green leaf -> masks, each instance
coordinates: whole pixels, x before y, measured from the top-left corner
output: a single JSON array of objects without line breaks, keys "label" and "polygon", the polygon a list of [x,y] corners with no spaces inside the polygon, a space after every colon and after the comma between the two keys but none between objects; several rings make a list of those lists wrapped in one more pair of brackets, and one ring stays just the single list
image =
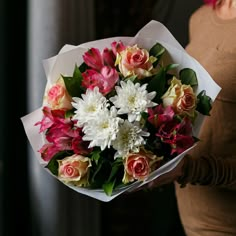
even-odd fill
[{"label": "green leaf", "polygon": [[153,101],[159,103],[161,98],[165,91],[166,87],[167,80],[166,79],[166,73],[165,68],[162,67],[158,73],[154,76],[153,77],[149,82],[147,88],[148,91],[156,91],[156,95]]},{"label": "green leaf", "polygon": [[92,182],[96,182],[96,178],[102,168],[102,167],[104,163],[104,161],[100,159],[102,161],[99,161],[93,174],[91,180]]},{"label": "green leaf", "polygon": [[75,65],[74,72],[72,77],[66,76],[61,75],[63,77],[66,88],[71,97],[80,97],[81,95],[84,91],[81,86],[81,85],[83,78],[81,72],[77,66],[78,65]]},{"label": "green leaf", "polygon": [[115,185],[116,180],[113,180],[115,181],[104,183],[102,186],[102,187],[105,193],[109,196],[111,196]]},{"label": "green leaf", "polygon": [[189,68],[186,68],[182,69],[179,73],[179,77],[181,78],[179,78],[182,82],[182,83],[187,85],[194,86],[198,85],[198,81],[197,78],[195,71]]},{"label": "green leaf", "polygon": [[210,111],[212,107],[212,99],[208,96],[206,95],[206,91],[204,90],[200,92],[197,97],[198,101],[196,110],[200,112],[201,114],[206,115],[210,115]]},{"label": "green leaf", "polygon": [[159,60],[161,56],[162,56],[166,49],[159,43],[155,43],[157,44],[153,45],[149,52],[150,57],[151,56],[154,56],[155,57]]},{"label": "green leaf", "polygon": [[[110,172],[108,176],[104,182],[103,180],[102,187],[103,189],[106,194],[110,196],[112,193],[116,185],[115,185],[118,179],[118,184],[120,183],[122,178],[121,175],[123,176],[123,172],[124,170],[123,166],[123,162],[122,158],[116,158],[116,160],[115,161],[111,163],[112,162],[106,162],[107,165],[109,163],[110,168],[111,166]],[[107,167],[106,165],[106,169],[109,169],[108,165]],[[100,173],[102,170],[102,166],[100,169]],[[97,173],[94,174],[97,176]]]},{"label": "green leaf", "polygon": [[129,80],[133,82],[134,84],[137,78],[137,75],[131,75],[133,76],[125,77],[124,80],[126,82]]},{"label": "green leaf", "polygon": [[112,164],[112,169],[109,177],[107,182],[110,182],[116,175],[120,168],[121,166],[123,169],[123,162],[122,158],[117,158]]},{"label": "green leaf", "polygon": [[165,67],[165,71],[168,72],[168,71],[176,68],[180,65],[178,64],[170,64]]},{"label": "green leaf", "polygon": [[73,116],[74,114],[74,109],[66,111],[65,116],[65,118],[69,118]]},{"label": "green leaf", "polygon": [[83,62],[79,67],[79,71],[82,73],[86,71],[88,68],[88,66]]},{"label": "green leaf", "polygon": [[73,78],[79,78],[81,75],[81,73],[79,68],[75,63],[75,66],[73,74]]},{"label": "green leaf", "polygon": [[54,155],[52,158],[45,167],[46,168],[48,168],[51,172],[52,174],[57,176],[58,174],[58,166],[59,168],[58,160],[61,160],[67,156],[69,156],[73,154],[72,152],[67,151],[64,151],[60,152]]},{"label": "green leaf", "polygon": [[146,112],[141,112],[141,117],[146,121],[148,118],[148,113]]},{"label": "green leaf", "polygon": [[95,161],[96,165],[98,165],[98,160],[99,162],[101,150],[93,150],[92,154],[91,159]]}]

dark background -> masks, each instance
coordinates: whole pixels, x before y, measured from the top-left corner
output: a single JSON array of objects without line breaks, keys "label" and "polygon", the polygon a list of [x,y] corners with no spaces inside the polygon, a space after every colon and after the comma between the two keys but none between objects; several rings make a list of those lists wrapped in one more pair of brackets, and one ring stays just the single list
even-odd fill
[{"label": "dark background", "polygon": [[[28,1],[24,0],[14,2],[3,0],[0,3],[0,73],[1,77],[0,94],[0,106],[1,110],[0,121],[0,230],[0,236],[17,235],[32,236],[31,212],[29,201],[29,185],[27,153],[27,148],[28,142],[21,123],[20,118],[27,113],[26,103],[27,99],[26,93],[27,89],[27,17]],[[109,203],[101,203],[102,211],[101,215],[102,221],[101,236],[132,235],[184,236],[178,214],[174,192],[174,186],[171,184],[150,192],[141,191],[134,194],[123,195]],[[165,0],[161,1],[121,0],[120,2],[108,0],[95,1],[96,29],[96,39],[113,36],[133,36],[138,30],[152,19],[158,20],[165,24],[183,46],[185,46],[188,40],[188,34],[187,30],[189,17],[192,11],[201,5],[201,1]],[[113,219],[107,224],[108,219]],[[161,7],[161,11],[157,10]]]},{"label": "dark background", "polygon": [[0,212],[0,235],[4,236],[21,234],[26,235],[31,235],[30,230],[30,211],[28,203],[28,189],[27,166],[27,160],[26,149],[27,141],[23,132],[21,122],[19,118],[26,113],[26,83],[27,79],[26,75],[27,63],[26,65],[27,45],[26,35],[27,25],[27,3],[25,0],[12,2],[3,0],[0,3],[0,77],[1,81],[0,92],[0,107],[1,111],[0,120],[0,160],[2,164],[0,180],[0,195],[1,199]]}]

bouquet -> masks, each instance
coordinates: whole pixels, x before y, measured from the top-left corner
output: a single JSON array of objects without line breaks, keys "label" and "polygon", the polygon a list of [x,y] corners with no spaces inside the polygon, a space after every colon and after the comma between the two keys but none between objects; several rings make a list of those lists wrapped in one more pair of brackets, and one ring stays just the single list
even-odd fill
[{"label": "bouquet", "polygon": [[148,182],[174,168],[185,154],[189,150],[198,142],[197,136],[203,117],[210,114],[212,103],[220,89],[213,81],[207,72],[192,58],[185,52],[165,27],[158,22],[152,21],[133,37],[118,37],[99,40],[83,44],[76,47],[67,44],[57,56],[44,61],[45,70],[48,79],[44,94],[42,107],[22,119],[30,141],[43,166],[54,176],[66,185],[79,192],[104,201],[108,201],[124,192],[140,186]]}]

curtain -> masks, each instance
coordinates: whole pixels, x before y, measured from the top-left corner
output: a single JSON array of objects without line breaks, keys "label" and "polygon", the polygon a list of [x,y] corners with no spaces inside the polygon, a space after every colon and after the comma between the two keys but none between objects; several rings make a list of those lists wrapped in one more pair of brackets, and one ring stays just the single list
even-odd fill
[{"label": "curtain", "polygon": [[188,25],[189,19],[192,13],[199,7],[203,4],[203,0],[196,0],[192,1],[186,0],[157,0],[155,4],[153,5],[152,14],[151,14],[153,19],[162,22],[169,30],[175,37],[182,46],[185,47],[188,42],[189,38],[188,31]]},{"label": "curtain", "polygon": [[[93,0],[39,0],[29,0],[28,31],[28,94],[28,112],[33,111],[41,106],[46,80],[42,64],[42,60],[50,57],[56,55],[64,44],[72,44],[76,45],[94,39],[94,23]],[[30,199],[32,214],[32,227],[33,235],[38,236],[48,236],[55,235],[59,236],[72,235],[90,236],[91,235],[98,236],[100,231],[99,212],[99,203],[92,199],[77,193],[62,184],[57,180],[42,169],[29,147],[29,161]]]}]

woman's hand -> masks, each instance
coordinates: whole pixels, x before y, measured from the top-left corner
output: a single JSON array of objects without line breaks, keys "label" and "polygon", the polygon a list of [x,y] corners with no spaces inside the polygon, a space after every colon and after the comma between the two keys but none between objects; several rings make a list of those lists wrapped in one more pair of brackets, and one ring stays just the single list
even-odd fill
[{"label": "woman's hand", "polygon": [[183,170],[184,158],[181,159],[181,160],[175,168],[168,172],[158,177],[152,181],[147,184],[146,183],[146,187],[150,189],[172,183],[175,181],[177,181],[183,174]]},{"label": "woman's hand", "polygon": [[137,191],[145,189],[154,189],[152,188],[160,187],[167,184],[173,183],[173,182],[178,180],[183,174],[184,170],[183,169],[185,168],[183,168],[185,160],[185,157],[181,159],[181,160],[175,168],[168,172],[158,177],[152,181],[144,185],[139,188],[134,190],[135,191]]}]

